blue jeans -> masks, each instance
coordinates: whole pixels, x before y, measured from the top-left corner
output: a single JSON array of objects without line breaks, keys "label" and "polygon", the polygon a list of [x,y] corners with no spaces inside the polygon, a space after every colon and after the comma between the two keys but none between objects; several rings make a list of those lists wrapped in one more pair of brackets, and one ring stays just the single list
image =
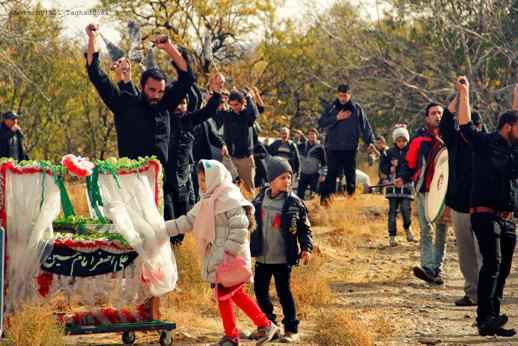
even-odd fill
[{"label": "blue jeans", "polygon": [[433,241],[432,229],[434,228],[432,223],[428,222],[425,215],[425,193],[417,193],[416,202],[419,223],[420,225],[420,241],[421,263],[421,268],[433,275],[436,275],[441,272],[445,254],[447,233],[448,226],[445,224],[435,223],[435,244]]}]

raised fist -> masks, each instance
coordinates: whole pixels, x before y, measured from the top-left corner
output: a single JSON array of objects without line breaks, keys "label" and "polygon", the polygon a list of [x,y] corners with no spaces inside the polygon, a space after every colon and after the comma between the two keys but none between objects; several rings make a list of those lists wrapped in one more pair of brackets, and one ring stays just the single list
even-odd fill
[{"label": "raised fist", "polygon": [[457,86],[456,86],[458,93],[464,95],[468,95],[469,93],[469,83],[468,79],[464,76],[460,76],[457,80]]},{"label": "raised fist", "polygon": [[164,35],[159,35],[155,37],[153,41],[154,42],[154,46],[158,48],[159,49],[164,50],[171,46],[172,44],[168,36]]},{"label": "raised fist", "polygon": [[93,38],[97,37],[97,35],[99,31],[99,25],[97,24],[90,24],[86,26],[85,30],[89,38]]}]

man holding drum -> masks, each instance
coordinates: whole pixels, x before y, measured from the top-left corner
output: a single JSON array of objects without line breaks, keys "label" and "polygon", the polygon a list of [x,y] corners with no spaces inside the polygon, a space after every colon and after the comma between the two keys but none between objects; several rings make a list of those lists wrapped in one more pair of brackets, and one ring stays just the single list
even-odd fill
[{"label": "man holding drum", "polygon": [[518,177],[518,87],[515,87],[513,95],[513,110],[503,113],[500,117],[497,124],[497,132],[487,133],[477,131],[471,119],[469,97],[469,83],[465,77],[459,77],[457,84],[459,96],[459,122],[462,135],[472,145],[473,155],[473,168],[471,198],[470,204],[471,224],[477,238],[482,259],[482,265],[479,276],[478,292],[477,327],[481,336],[493,335],[510,337],[516,334],[515,329],[507,330],[502,328],[509,318],[499,312],[506,280],[510,272],[516,243],[516,233],[512,215],[516,208],[516,192],[513,183]]},{"label": "man holding drum", "polygon": [[445,147],[439,132],[439,124],[443,114],[443,107],[436,103],[432,103],[427,106],[425,116],[425,128],[418,131],[416,136],[410,141],[402,169],[395,183],[396,187],[400,188],[406,183],[413,181],[417,190],[416,203],[420,228],[420,240],[421,266],[413,268],[414,275],[418,278],[430,283],[443,284],[441,273],[445,250],[447,230],[447,225],[441,221],[435,222],[435,231],[436,235],[435,244],[433,241],[432,230],[434,223],[429,220],[426,214],[426,200],[434,174],[434,162],[440,151]]}]

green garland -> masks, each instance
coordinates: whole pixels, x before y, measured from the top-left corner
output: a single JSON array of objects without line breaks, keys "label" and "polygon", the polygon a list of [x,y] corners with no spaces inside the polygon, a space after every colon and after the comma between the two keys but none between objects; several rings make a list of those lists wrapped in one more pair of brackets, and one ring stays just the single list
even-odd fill
[{"label": "green garland", "polygon": [[[54,164],[50,161],[46,160],[32,160],[16,161],[10,158],[0,158],[0,165],[10,161],[18,168],[36,167],[43,170],[42,175],[49,171],[60,191],[61,202],[64,216],[57,219],[52,223],[57,229],[67,229],[74,230],[77,232],[63,235],[58,233],[58,237],[79,240],[98,240],[117,241],[124,245],[129,245],[121,234],[113,232],[106,232],[93,230],[88,226],[103,225],[111,224],[102,214],[99,208],[103,204],[98,181],[99,174],[111,174],[119,188],[120,184],[118,173],[119,170],[137,170],[153,161],[159,163],[155,156],[150,156],[133,160],[126,158],[110,158],[106,160],[96,160],[93,174],[86,179],[88,194],[92,206],[97,218],[95,219],[76,215],[65,184],[65,175],[69,172],[66,168],[60,164]],[[157,182],[159,186],[159,209],[163,213],[162,183],[162,169],[160,169]],[[42,191],[40,197],[40,208],[43,207],[46,185],[45,183],[46,179],[41,179]]]}]

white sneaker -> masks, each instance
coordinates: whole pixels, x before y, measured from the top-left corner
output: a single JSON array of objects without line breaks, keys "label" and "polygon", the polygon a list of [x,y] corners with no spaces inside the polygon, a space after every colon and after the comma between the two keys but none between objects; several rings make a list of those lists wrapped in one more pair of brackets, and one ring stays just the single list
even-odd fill
[{"label": "white sneaker", "polygon": [[396,237],[394,236],[389,236],[389,244],[392,248],[393,247],[397,246]]}]

